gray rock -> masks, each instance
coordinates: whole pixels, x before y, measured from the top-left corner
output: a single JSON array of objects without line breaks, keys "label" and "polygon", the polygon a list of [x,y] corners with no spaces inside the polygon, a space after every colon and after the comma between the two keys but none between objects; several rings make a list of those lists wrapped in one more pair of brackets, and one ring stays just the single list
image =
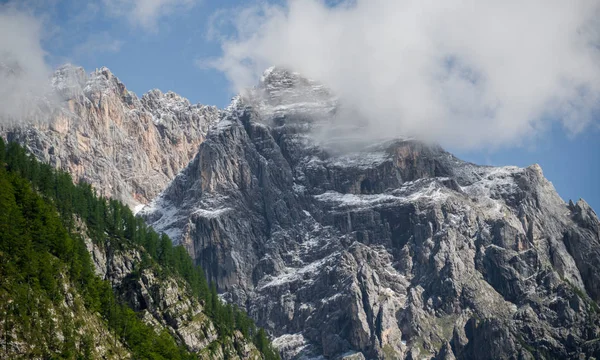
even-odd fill
[{"label": "gray rock", "polygon": [[566,205],[536,164],[527,168],[479,166],[461,161],[438,147],[405,138],[374,143],[347,136],[354,131],[334,126],[342,105],[323,86],[282,69],[269,69],[258,88],[234,100],[219,123],[212,126],[194,159],[141,214],[158,230],[169,233],[177,242],[184,244],[227,299],[245,307],[258,323],[268,329],[285,359],[363,357],[367,359],[420,358],[469,359],[486,358],[513,359],[597,356],[599,325],[597,310],[600,270],[599,221],[586,203]]},{"label": "gray rock", "polygon": [[237,331],[230,337],[219,337],[218,331],[209,317],[204,311],[204,307],[193,295],[183,280],[169,275],[157,265],[141,270],[142,250],[132,247],[120,245],[118,250],[113,248],[108,240],[105,244],[94,244],[88,239],[85,244],[92,255],[97,275],[111,282],[117,296],[140,314],[145,323],[151,326],[158,332],[166,330],[182,345],[202,359],[228,359],[261,360],[262,356],[253,343],[246,339]]}]

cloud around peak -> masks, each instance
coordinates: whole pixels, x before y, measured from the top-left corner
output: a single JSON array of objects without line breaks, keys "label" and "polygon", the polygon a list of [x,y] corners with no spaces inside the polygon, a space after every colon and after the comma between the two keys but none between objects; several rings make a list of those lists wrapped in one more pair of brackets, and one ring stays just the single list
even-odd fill
[{"label": "cloud around peak", "polygon": [[600,3],[594,0],[558,0],[498,1],[452,0],[448,1],[376,0],[337,1],[335,5],[317,0],[289,0],[284,5],[262,4],[239,8],[232,13],[222,12],[215,19],[211,33],[221,44],[222,56],[210,64],[224,73],[237,91],[256,84],[264,69],[274,64],[284,66],[323,82],[369,121],[371,132],[424,137],[454,147],[470,148],[493,147],[516,144],[541,134],[555,122],[560,122],[569,133],[576,134],[598,124],[600,105],[600,21]]}]

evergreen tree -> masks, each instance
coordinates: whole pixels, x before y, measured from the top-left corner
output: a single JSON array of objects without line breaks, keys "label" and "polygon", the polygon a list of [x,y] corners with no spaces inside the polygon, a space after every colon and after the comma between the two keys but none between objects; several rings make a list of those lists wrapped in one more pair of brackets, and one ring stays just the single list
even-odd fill
[{"label": "evergreen tree", "polygon": [[[238,307],[223,304],[218,297],[216,284],[209,287],[202,267],[196,266],[183,246],[174,246],[166,234],[159,235],[133,214],[129,208],[118,201],[101,198],[88,183],[81,182],[75,186],[69,174],[52,169],[49,165],[40,163],[16,143],[6,144],[0,139],[0,316],[5,326],[18,322],[38,341],[51,343],[49,338],[53,333],[48,326],[48,320],[37,321],[36,317],[51,316],[40,311],[39,301],[51,303],[62,301],[59,280],[62,269],[66,266],[69,279],[83,296],[86,308],[102,315],[113,332],[123,339],[136,358],[167,359],[189,358],[189,354],[179,347],[168,333],[157,334],[140,320],[134,311],[118,302],[109,283],[97,277],[85,243],[76,230],[76,220],[83,222],[92,241],[99,243],[108,240],[116,247],[132,244],[144,247],[142,268],[158,264],[170,275],[181,277],[188,285],[191,292],[200,300],[222,336],[231,334],[238,329],[246,338],[251,338],[267,360],[280,358],[272,348],[263,329],[257,330],[251,319]],[[89,357],[89,340],[82,339],[81,353],[77,356],[76,335],[71,324],[64,324],[65,340],[61,351],[62,356],[84,358]],[[4,332],[4,344],[9,345],[11,335]],[[6,298],[13,299],[10,307],[6,306]],[[51,354],[39,354],[39,357],[50,358]]]}]

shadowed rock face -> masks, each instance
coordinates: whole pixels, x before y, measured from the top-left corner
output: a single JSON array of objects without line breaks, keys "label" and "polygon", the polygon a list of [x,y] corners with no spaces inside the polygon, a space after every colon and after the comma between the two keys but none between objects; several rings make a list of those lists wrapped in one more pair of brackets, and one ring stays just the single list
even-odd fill
[{"label": "shadowed rock face", "polygon": [[[600,297],[600,243],[598,218],[583,200],[567,206],[543,175],[540,167],[485,167],[463,162],[438,147],[407,139],[366,143],[346,129],[331,130],[326,123],[337,121],[339,102],[320,85],[283,70],[270,69],[257,89],[234,100],[219,123],[212,126],[196,157],[142,213],[157,230],[166,232],[185,245],[228,299],[245,307],[261,326],[268,328],[285,358],[409,359],[426,358],[497,359],[559,358],[600,355],[598,308]],[[337,136],[320,136],[328,132]]]},{"label": "shadowed rock face", "polygon": [[192,158],[197,153],[199,144],[203,141],[210,124],[217,121],[221,112],[215,107],[191,104],[188,100],[172,92],[164,93],[154,89],[140,98],[126,89],[125,85],[106,68],[102,68],[87,75],[82,68],[65,65],[57,70],[52,79],[53,93],[33,104],[29,116],[18,124],[0,126],[0,135],[23,144],[41,160],[71,173],[76,180],[84,180],[90,183],[104,196],[118,198],[133,207],[139,204],[146,204],[158,194]]}]

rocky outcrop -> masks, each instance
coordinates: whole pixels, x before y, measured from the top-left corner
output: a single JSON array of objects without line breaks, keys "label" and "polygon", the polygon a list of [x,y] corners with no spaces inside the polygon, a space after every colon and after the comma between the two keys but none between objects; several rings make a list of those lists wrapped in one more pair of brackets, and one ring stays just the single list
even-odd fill
[{"label": "rocky outcrop", "polygon": [[344,106],[321,85],[281,69],[270,69],[255,90],[234,100],[219,123],[213,125],[194,159],[142,214],[156,229],[183,243],[228,300],[246,307],[250,314],[274,336],[274,343],[287,359],[327,358],[334,359],[456,359],[501,358],[507,359],[600,357],[600,322],[597,314],[600,239],[598,218],[584,201],[567,205],[544,177],[540,166],[492,168],[463,162],[438,147],[407,139],[372,142],[352,135],[357,130],[339,123]]},{"label": "rocky outcrop", "polygon": [[39,159],[71,173],[75,180],[83,180],[90,183],[104,196],[118,198],[132,207],[147,203],[157,195],[191,159],[196,153],[210,125],[220,118],[220,111],[215,107],[191,104],[188,100],[172,92],[163,93],[158,90],[153,90],[139,98],[125,87],[123,83],[106,68],[101,68],[87,75],[82,68],[66,65],[56,71],[52,79],[53,93],[31,106],[34,110],[24,119],[20,119],[17,125],[0,126],[0,135],[24,145]]},{"label": "rocky outcrop", "polygon": [[205,312],[203,306],[191,293],[184,281],[170,275],[156,264],[150,267],[142,267],[143,250],[126,244],[115,247],[108,241],[103,244],[94,244],[91,240],[87,240],[86,245],[91,255],[98,276],[111,282],[116,294],[141,316],[142,320],[159,332],[166,329],[177,341],[202,359],[222,359],[261,360],[262,356],[253,343],[237,331],[230,337],[220,336],[212,321]]}]

